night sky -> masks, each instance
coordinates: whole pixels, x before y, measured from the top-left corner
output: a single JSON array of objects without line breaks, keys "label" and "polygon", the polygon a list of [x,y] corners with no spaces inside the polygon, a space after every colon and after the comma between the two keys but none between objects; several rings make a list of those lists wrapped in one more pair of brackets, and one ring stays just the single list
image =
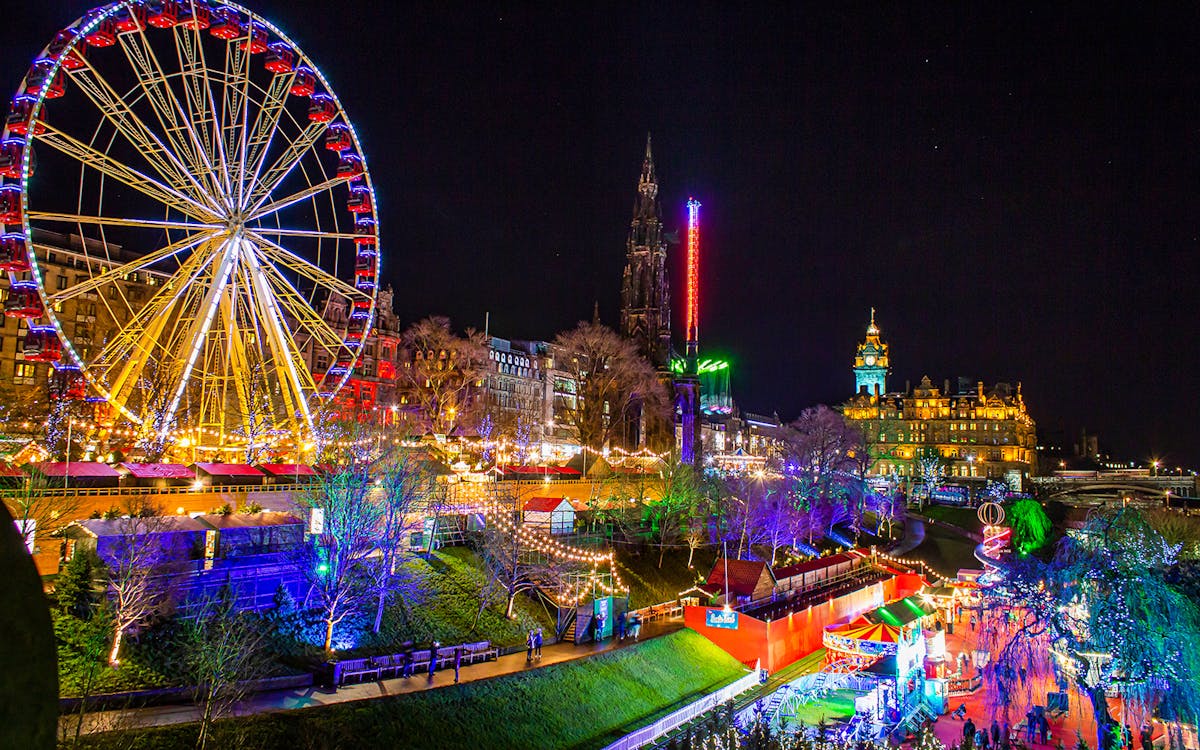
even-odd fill
[{"label": "night sky", "polygon": [[[734,396],[744,409],[792,417],[809,404],[841,402],[854,391],[850,363],[873,306],[892,353],[892,389],[922,377],[1019,381],[1042,434],[1088,428],[1117,456],[1200,465],[1196,284],[1200,276],[1200,126],[1199,5],[1108,12],[1094,6],[969,9],[958,3],[916,11],[764,7],[733,11],[698,4],[505,6],[486,13],[471,5],[250,0],[321,64],[363,138],[381,209],[385,277],[394,284],[402,322],[436,312],[481,329],[488,310],[493,334],[543,340],[589,316],[597,299],[604,322],[617,325],[624,247],[646,133],[652,131],[667,229],[680,228],[689,194],[703,202],[701,352],[734,359]],[[55,32],[89,6],[82,3],[27,3],[6,16],[0,39],[3,76],[15,87],[28,61]],[[683,304],[679,248],[673,250],[677,321]]]}]

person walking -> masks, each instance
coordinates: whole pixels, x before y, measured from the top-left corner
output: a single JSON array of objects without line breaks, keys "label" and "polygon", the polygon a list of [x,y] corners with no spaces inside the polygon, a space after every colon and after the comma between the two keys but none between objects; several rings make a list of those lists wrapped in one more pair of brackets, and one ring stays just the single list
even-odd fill
[{"label": "person walking", "polygon": [[527,639],[526,643],[527,647],[527,663],[531,662],[533,658],[534,642],[534,630],[530,629],[527,634]]},{"label": "person walking", "polygon": [[1038,730],[1041,744],[1044,745],[1048,744],[1049,734],[1049,726],[1048,721],[1044,714],[1039,713],[1037,718],[1038,724]]},{"label": "person walking", "polygon": [[1149,723],[1143,723],[1140,732],[1140,737],[1142,750],[1153,750],[1153,729]]},{"label": "person walking", "polygon": [[432,683],[437,668],[438,656],[439,656],[440,642],[434,641],[431,647],[431,652],[428,673],[428,680]]},{"label": "person walking", "polygon": [[627,613],[623,612],[617,616],[616,623],[616,627],[618,640],[623,641],[626,633],[626,619]]},{"label": "person walking", "polygon": [[970,617],[970,626],[973,633],[976,629],[977,621],[977,617],[973,612]]},{"label": "person walking", "polygon": [[543,632],[541,628],[538,628],[534,636],[534,654],[539,661],[542,658]]},{"label": "person walking", "polygon": [[991,738],[991,745],[996,748],[999,748],[1001,736],[999,723],[994,718],[990,728]]},{"label": "person walking", "polygon": [[979,730],[977,740],[977,747],[981,750],[989,750],[989,738],[990,734],[988,728],[985,726]]},{"label": "person walking", "polygon": [[970,717],[967,717],[963,726],[963,736],[964,740],[969,739],[974,742],[976,729],[975,725]]},{"label": "person walking", "polygon": [[1001,740],[1001,746],[1002,750],[1010,750],[1011,746],[1011,732],[1009,723],[1006,721],[1003,726]]},{"label": "person walking", "polygon": [[1027,712],[1026,717],[1026,727],[1027,743],[1031,745],[1034,743],[1037,727],[1036,715],[1031,707]]}]

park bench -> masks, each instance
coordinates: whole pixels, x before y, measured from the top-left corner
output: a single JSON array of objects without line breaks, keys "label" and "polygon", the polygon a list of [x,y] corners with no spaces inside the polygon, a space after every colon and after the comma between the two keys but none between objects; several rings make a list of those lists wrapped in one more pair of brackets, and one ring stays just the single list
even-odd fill
[{"label": "park bench", "polygon": [[428,668],[431,658],[431,651],[427,649],[422,650],[413,651],[413,673],[415,674]]},{"label": "park bench", "polygon": [[438,669],[454,665],[455,653],[458,647],[453,646],[442,647],[437,650],[437,663],[434,669]]},{"label": "park bench", "polygon": [[490,646],[490,641],[483,641],[473,643],[463,644],[464,654],[464,660],[468,663],[474,663],[478,661],[485,661],[498,658],[498,649]]},{"label": "park bench", "polygon": [[364,677],[370,676],[376,679],[380,677],[381,668],[374,658],[365,658],[344,661],[339,663],[340,680],[338,684],[345,684],[352,681],[356,681]]}]

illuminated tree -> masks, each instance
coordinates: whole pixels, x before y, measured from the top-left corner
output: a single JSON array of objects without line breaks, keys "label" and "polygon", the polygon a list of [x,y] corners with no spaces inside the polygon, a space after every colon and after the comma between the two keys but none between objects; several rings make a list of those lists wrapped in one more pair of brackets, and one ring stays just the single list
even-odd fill
[{"label": "illuminated tree", "polygon": [[1006,708],[1019,691],[1032,692],[1052,679],[1071,682],[1089,699],[1101,739],[1116,722],[1108,710],[1106,691],[1118,687],[1127,704],[1149,716],[1152,711],[1165,720],[1195,723],[1200,714],[1200,639],[1200,608],[1173,582],[1178,548],[1165,541],[1136,509],[1096,510],[1082,529],[1065,537],[1049,563],[1030,556],[1007,560],[1000,583],[984,590],[985,618],[983,632],[995,657],[983,670],[992,692]]},{"label": "illuminated tree", "polygon": [[921,501],[931,501],[934,485],[944,472],[944,462],[940,453],[935,447],[926,447],[919,450],[914,458],[917,475],[921,477],[925,487],[925,492]]},{"label": "illuminated tree", "polygon": [[634,343],[601,324],[582,322],[575,329],[558,335],[555,340],[555,368],[566,373],[575,393],[556,397],[555,411],[577,430],[580,443],[593,450],[600,451],[620,435],[627,420],[640,413],[647,420],[662,419],[669,415],[670,399],[651,365],[639,355]]},{"label": "illuminated tree", "polygon": [[1052,527],[1052,523],[1039,502],[1030,498],[1016,500],[1009,508],[1006,515],[1007,525],[1011,528],[1013,544],[1020,553],[1027,554],[1044,546],[1048,540]]},{"label": "illuminated tree", "polygon": [[173,582],[176,569],[185,564],[178,551],[169,546],[170,519],[158,514],[156,509],[148,505],[131,505],[126,508],[128,514],[113,520],[116,532],[114,542],[102,556],[105,567],[105,580],[113,629],[109,663],[114,667],[119,665],[120,650],[125,636],[134,633],[168,611],[173,603]]},{"label": "illuminated tree", "polygon": [[492,498],[484,529],[476,536],[476,549],[484,564],[486,579],[482,596],[489,600],[494,592],[501,591],[504,601],[504,617],[512,620],[516,600],[519,595],[542,587],[550,591],[557,588],[559,570],[552,560],[535,548],[530,541],[532,535],[521,533],[523,520],[520,500],[514,493],[503,492]]},{"label": "illuminated tree", "polygon": [[372,631],[376,634],[380,631],[385,606],[389,598],[397,593],[399,581],[396,576],[397,569],[409,551],[411,533],[420,529],[423,516],[417,512],[427,503],[435,489],[433,472],[407,450],[388,457],[379,462],[375,471],[375,500],[378,504],[378,526],[375,536],[379,553],[370,567],[371,583],[375,593],[377,606]]},{"label": "illuminated tree", "polygon": [[452,333],[448,317],[431,316],[412,325],[402,336],[409,357],[398,370],[397,390],[416,408],[434,433],[449,434],[461,423],[471,423],[470,412],[479,402],[477,391],[481,386],[490,362],[488,344],[483,334],[468,328],[463,337]]},{"label": "illuminated tree", "polygon": [[368,464],[364,462],[342,467],[335,473],[321,478],[314,489],[298,497],[300,503],[318,516],[322,527],[301,562],[309,585],[308,601],[318,611],[325,630],[323,647],[326,652],[332,652],[336,627],[347,618],[360,614],[373,593],[370,556],[376,554],[382,505],[371,498],[373,483]]}]

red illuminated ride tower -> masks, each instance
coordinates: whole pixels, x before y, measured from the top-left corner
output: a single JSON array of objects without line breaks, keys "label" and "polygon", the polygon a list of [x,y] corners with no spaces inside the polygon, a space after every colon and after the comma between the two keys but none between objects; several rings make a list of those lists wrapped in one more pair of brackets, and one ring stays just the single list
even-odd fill
[{"label": "red illuminated ride tower", "polygon": [[700,457],[697,448],[701,443],[700,429],[701,393],[698,366],[698,315],[699,225],[698,221],[700,202],[690,197],[687,203],[688,212],[686,313],[685,318],[686,351],[683,371],[674,377],[675,406],[680,426],[680,459],[687,463],[696,463]]}]

